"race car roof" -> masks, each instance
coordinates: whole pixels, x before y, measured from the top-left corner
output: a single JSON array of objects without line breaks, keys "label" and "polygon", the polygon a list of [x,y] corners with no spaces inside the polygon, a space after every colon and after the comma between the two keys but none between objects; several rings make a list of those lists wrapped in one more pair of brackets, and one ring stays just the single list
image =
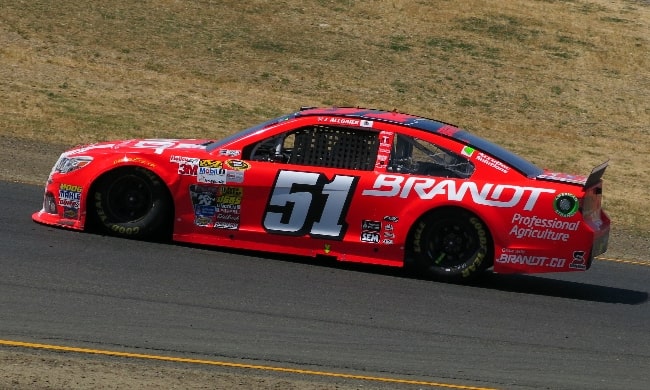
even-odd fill
[{"label": "race car roof", "polygon": [[453,125],[436,120],[398,112],[381,110],[350,107],[340,107],[322,108],[304,107],[299,111],[278,117],[252,127],[215,142],[208,146],[208,150],[212,150],[231,141],[284,121],[299,117],[312,116],[335,116],[391,123],[436,134],[455,139],[475,149],[491,156],[510,166],[528,177],[533,178],[543,173],[543,170],[531,162],[491,142]]},{"label": "race car roof", "polygon": [[528,177],[533,178],[543,173],[543,169],[520,156],[489,141],[451,124],[436,120],[398,112],[373,109],[355,108],[346,107],[342,108],[335,107],[333,108],[306,108],[295,114],[299,115],[331,115],[357,118],[361,119],[396,123],[408,127],[438,134],[458,140],[471,147],[495,158],[512,167]]}]

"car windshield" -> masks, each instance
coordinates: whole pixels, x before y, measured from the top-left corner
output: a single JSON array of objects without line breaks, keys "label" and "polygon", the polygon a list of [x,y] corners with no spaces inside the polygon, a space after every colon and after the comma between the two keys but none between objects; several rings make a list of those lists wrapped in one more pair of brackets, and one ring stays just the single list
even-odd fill
[{"label": "car windshield", "polygon": [[284,115],[243,130],[231,135],[227,137],[213,142],[208,145],[206,149],[209,153],[210,152],[230,142],[254,133],[260,130],[295,117],[295,112],[294,114]]}]

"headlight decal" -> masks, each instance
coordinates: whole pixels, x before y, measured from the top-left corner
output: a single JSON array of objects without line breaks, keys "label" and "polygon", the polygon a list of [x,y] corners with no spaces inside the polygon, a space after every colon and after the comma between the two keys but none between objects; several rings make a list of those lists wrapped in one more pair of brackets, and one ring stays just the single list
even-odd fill
[{"label": "headlight decal", "polygon": [[86,166],[92,162],[93,158],[88,156],[83,156],[67,157],[64,155],[62,155],[57,162],[54,168],[54,172],[65,174],[76,170],[82,168]]}]

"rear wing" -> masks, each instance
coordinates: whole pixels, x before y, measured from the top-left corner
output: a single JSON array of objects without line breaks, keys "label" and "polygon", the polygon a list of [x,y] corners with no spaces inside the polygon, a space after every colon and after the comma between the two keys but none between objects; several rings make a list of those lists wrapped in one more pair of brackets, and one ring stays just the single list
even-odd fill
[{"label": "rear wing", "polygon": [[588,177],[583,187],[584,191],[596,184],[600,181],[609,162],[609,159],[594,168]]}]

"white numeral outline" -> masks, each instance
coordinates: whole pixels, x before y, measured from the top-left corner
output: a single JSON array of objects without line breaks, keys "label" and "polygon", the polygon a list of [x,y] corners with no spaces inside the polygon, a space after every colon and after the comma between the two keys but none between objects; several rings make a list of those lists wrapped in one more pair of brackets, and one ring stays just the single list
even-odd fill
[{"label": "white numeral outline", "polygon": [[345,218],[355,189],[359,179],[355,176],[335,175],[330,182],[323,173],[296,171],[280,170],[275,180],[262,223],[265,230],[270,233],[300,236],[307,234],[314,238],[324,238],[342,240],[348,227]]}]

